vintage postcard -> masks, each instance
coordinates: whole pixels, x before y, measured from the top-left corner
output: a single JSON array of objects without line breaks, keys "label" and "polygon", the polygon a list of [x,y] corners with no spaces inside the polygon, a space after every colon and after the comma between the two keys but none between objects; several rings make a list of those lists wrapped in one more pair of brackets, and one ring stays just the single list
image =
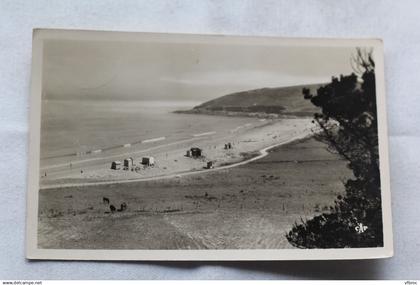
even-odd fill
[{"label": "vintage postcard", "polygon": [[389,170],[384,80],[383,43],[376,39],[309,39],[57,30],[34,30],[32,77],[30,101],[30,130],[27,225],[27,259],[132,260],[280,260],[385,258],[393,255],[391,220]]}]

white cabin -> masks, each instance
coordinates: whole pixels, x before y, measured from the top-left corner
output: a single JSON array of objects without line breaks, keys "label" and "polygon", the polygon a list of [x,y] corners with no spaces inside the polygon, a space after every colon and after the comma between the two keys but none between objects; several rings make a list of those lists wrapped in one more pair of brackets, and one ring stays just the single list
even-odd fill
[{"label": "white cabin", "polygon": [[155,159],[153,157],[149,156],[144,156],[146,157],[142,157],[141,165],[142,164],[148,166],[154,166],[155,162]]}]

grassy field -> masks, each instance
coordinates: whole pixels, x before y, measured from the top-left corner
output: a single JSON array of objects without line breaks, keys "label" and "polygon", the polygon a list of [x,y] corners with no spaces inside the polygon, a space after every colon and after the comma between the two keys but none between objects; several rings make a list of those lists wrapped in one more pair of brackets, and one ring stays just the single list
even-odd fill
[{"label": "grassy field", "polygon": [[[272,249],[292,247],[285,238],[285,233],[295,224],[318,213],[328,211],[328,207],[334,204],[334,198],[345,190],[341,181],[350,177],[351,173],[346,167],[346,163],[335,155],[328,152],[323,144],[312,139],[307,139],[278,147],[262,159],[235,168],[171,179],[139,182],[120,185],[92,186],[77,188],[47,189],[39,191],[39,212],[38,243],[40,248],[93,249]],[[121,203],[127,203],[126,211],[110,213],[109,206],[103,202],[103,197],[109,198],[111,204],[119,209]]]}]

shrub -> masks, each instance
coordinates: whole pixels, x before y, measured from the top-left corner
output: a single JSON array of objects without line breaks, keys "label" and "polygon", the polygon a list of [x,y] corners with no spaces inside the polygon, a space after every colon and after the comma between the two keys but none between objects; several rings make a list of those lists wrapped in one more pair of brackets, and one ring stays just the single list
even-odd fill
[{"label": "shrub", "polygon": [[337,197],[335,204],[328,213],[324,213],[300,224],[295,224],[291,231],[285,235],[292,245],[301,248],[332,248],[355,247],[374,247],[383,245],[380,177],[379,166],[378,137],[376,100],[375,75],[374,63],[371,51],[357,49],[356,55],[352,58],[353,68],[356,72],[347,76],[333,77],[331,83],[319,88],[315,94],[311,94],[307,88],[302,91],[304,98],[310,100],[315,105],[321,108],[322,112],[314,115],[314,120],[322,131],[316,134],[316,138],[324,142],[337,153],[348,161],[348,166],[352,171],[355,177],[345,182],[345,195]]}]

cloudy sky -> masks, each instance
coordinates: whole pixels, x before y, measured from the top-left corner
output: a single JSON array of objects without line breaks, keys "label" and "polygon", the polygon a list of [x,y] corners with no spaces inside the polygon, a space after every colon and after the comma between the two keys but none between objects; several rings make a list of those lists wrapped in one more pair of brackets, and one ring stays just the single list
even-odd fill
[{"label": "cloudy sky", "polygon": [[46,99],[84,99],[149,100],[160,101],[177,100],[206,101],[233,92],[266,87],[276,87],[327,82],[335,75],[351,73],[350,56],[356,49],[352,47],[288,47],[227,44],[157,43],[53,40],[45,42],[44,50],[43,93]]}]

